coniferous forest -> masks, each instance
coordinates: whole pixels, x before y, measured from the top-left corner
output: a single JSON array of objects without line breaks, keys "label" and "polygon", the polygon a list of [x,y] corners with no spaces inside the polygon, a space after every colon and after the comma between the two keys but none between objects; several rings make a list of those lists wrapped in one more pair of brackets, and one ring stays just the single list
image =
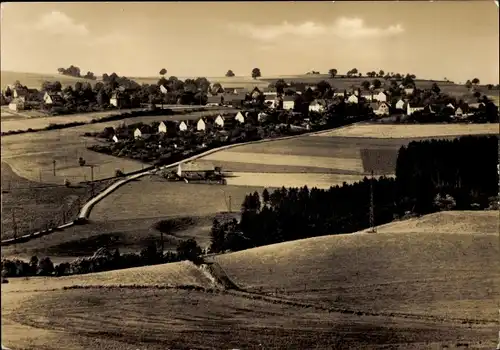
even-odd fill
[{"label": "coniferous forest", "polygon": [[410,216],[420,215],[442,210],[484,210],[498,204],[499,182],[497,167],[499,157],[497,136],[465,136],[452,140],[433,140],[413,142],[399,150],[396,168],[396,178],[381,177],[373,180],[367,178],[355,184],[331,187],[327,190],[312,188],[282,188],[269,192],[266,188],[260,196],[257,192],[247,195],[241,207],[242,216],[240,222],[221,222],[214,219],[211,236],[211,252],[236,251],[264,245],[317,236],[356,232],[370,227],[370,194],[373,187],[374,213],[374,224],[379,225]]}]

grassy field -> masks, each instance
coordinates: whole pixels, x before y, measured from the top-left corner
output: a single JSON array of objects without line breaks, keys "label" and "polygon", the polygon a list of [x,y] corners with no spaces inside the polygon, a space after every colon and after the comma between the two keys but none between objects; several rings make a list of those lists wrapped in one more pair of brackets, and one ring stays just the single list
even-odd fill
[{"label": "grassy field", "polygon": [[[497,212],[445,212],[383,226],[376,234],[362,233],[315,238],[257,248],[241,252],[217,256],[216,260],[237,283],[253,292],[192,291],[160,288],[164,286],[194,285],[213,289],[211,280],[190,263],[186,262],[53,279],[46,278],[12,279],[2,287],[2,344],[13,348],[38,349],[41,344],[55,344],[66,349],[102,348],[111,349],[217,348],[272,349],[385,349],[390,348],[423,349],[461,348],[466,347],[490,349],[496,345],[498,332],[497,321],[500,278],[498,257]],[[82,289],[62,289],[74,285],[87,286]]]},{"label": "grassy field", "polygon": [[59,81],[63,86],[74,85],[77,81],[84,82],[89,82],[93,84],[95,83],[95,81],[82,78],[77,78],[69,76],[61,75],[56,73],[52,74],[28,73],[23,72],[19,72],[3,71],[2,69],[0,79],[2,83],[2,89],[5,89],[6,85],[13,84],[17,79],[21,84],[33,89],[40,89],[44,81]]},{"label": "grassy field", "polygon": [[404,125],[400,124],[396,125],[372,124],[362,125],[355,125],[330,131],[331,132],[313,135],[310,137],[330,137],[334,136],[343,137],[374,138],[418,138],[441,137],[468,135],[491,134],[498,134],[500,125],[497,123],[489,124],[438,124],[428,125],[420,124]]},{"label": "grassy field", "polygon": [[[118,121],[84,125],[71,128],[5,136],[1,137],[1,160],[8,163],[17,174],[32,181],[39,181],[42,177],[42,182],[60,184],[67,178],[72,182],[76,182],[90,180],[91,175],[89,167],[79,167],[78,158],[83,157],[87,163],[97,165],[94,169],[94,180],[115,176],[116,169],[121,169],[125,172],[129,172],[139,170],[145,166],[143,163],[125,158],[119,158],[87,150],[86,147],[99,142],[93,138],[80,137],[86,132],[101,131],[106,127],[116,127],[123,123],[127,125],[139,122],[149,124],[155,121],[166,119],[196,120],[202,116],[218,114],[216,110],[208,112],[195,112],[184,115],[177,115],[166,117],[157,116],[128,118]],[[56,160],[56,176],[53,175],[53,160]],[[34,119],[29,122],[38,120]]]},{"label": "grassy field", "polygon": [[383,314],[396,313],[438,317],[488,321],[496,322],[498,315],[498,302],[500,295],[500,269],[498,239],[498,212],[460,212],[432,214],[423,218],[386,225],[377,233],[360,233],[321,237],[262,247],[235,253],[217,256],[216,259],[233,281],[244,288],[256,291],[278,293],[288,298],[341,308],[353,309]]},{"label": "grassy field", "polygon": [[59,224],[69,221],[76,214],[79,200],[83,206],[83,204],[90,194],[90,187],[83,185],[71,187],[49,185],[37,182],[33,182],[17,176],[6,163],[1,162],[2,202],[2,219],[1,223],[2,227],[1,238],[3,239],[12,238],[14,234],[14,223],[17,229],[17,235],[19,236],[37,231],[45,228],[52,221]]},{"label": "grassy field", "polygon": [[165,235],[165,250],[175,250],[180,239],[195,238],[202,247],[207,247],[210,242],[210,231],[213,219],[218,213],[227,211],[231,195],[231,210],[238,212],[246,194],[256,191],[262,192],[263,188],[244,186],[226,186],[169,182],[153,176],[140,178],[125,185],[99,202],[91,212],[89,225],[75,226],[26,243],[2,248],[2,254],[7,257],[15,257],[28,258],[33,255],[56,257],[63,260],[70,260],[76,257],[92,255],[99,247],[119,248],[123,252],[137,252],[153,241],[159,242],[161,233],[154,228],[154,224],[162,220],[175,220],[175,228],[169,235]]}]

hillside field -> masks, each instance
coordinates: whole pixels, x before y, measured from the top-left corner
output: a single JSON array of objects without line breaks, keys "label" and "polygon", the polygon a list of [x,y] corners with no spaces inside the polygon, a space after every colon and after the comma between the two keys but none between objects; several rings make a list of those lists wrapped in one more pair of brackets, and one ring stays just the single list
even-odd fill
[{"label": "hillside field", "polygon": [[[328,74],[310,75],[303,75],[271,76],[264,75],[260,78],[254,79],[250,76],[243,76],[227,77],[223,76],[215,77],[205,77],[212,83],[219,83],[224,87],[239,87],[251,90],[255,87],[265,88],[271,83],[279,79],[282,79],[289,83],[293,81],[309,84],[316,84],[322,80],[328,81],[332,86],[338,90],[342,90],[361,86],[362,82],[366,80],[371,81],[375,79],[381,80],[383,84],[387,82],[382,78],[357,77],[349,78],[342,78],[336,77],[332,79]],[[101,77],[97,77],[97,80],[90,80],[61,75],[56,73],[52,74],[29,73],[19,72],[1,71],[2,90],[7,84],[11,84],[18,80],[29,88],[40,88],[43,81],[60,81],[63,86],[74,85],[77,81],[93,83],[101,81]],[[455,84],[450,82],[436,81],[436,82],[444,92],[454,96],[460,96],[469,94],[468,89],[463,85]],[[150,77],[128,77],[140,84],[156,84],[161,76],[152,76]],[[416,86],[421,89],[429,89],[435,81],[429,80],[415,79]],[[488,90],[485,85],[476,87],[484,94],[494,96],[498,96],[498,90]],[[182,76],[178,76],[179,79],[184,80],[188,78],[193,79],[197,78],[193,76],[189,77]],[[170,77],[170,73],[165,76]]]},{"label": "hillside field", "polygon": [[33,182],[17,176],[7,164],[2,161],[1,166],[2,202],[1,238],[5,239],[14,237],[14,224],[16,227],[18,236],[38,231],[45,228],[50,221],[61,224],[70,220],[77,212],[78,200],[82,204],[89,198],[90,192],[90,188],[85,185],[81,185],[68,188],[62,185],[58,186],[50,185],[38,182]]},{"label": "hillside field", "polygon": [[41,90],[40,89],[44,81],[59,81],[64,86],[73,85],[77,82],[88,82],[94,85],[95,81],[82,78],[79,78],[58,74],[59,73],[49,74],[32,73],[5,71],[2,70],[1,72],[0,80],[2,83],[2,90],[6,88],[6,86],[12,84],[17,80],[23,85],[27,86],[29,88]]},{"label": "hillside field", "polygon": [[[361,232],[352,234],[328,236],[283,243],[218,256],[214,258],[234,282],[248,291],[233,291],[164,289],[165,286],[193,285],[214,289],[210,279],[191,263],[184,262],[69,277],[12,279],[2,287],[2,344],[11,348],[35,349],[42,344],[56,343],[65,345],[65,349],[105,348],[110,349],[161,349],[184,346],[200,349],[224,348],[267,349],[315,349],[460,348],[466,347],[489,349],[496,347],[498,333],[497,318],[500,280],[498,236],[498,212],[442,212],[415,219],[385,225],[376,233]],[[64,289],[76,285],[87,288]]]},{"label": "hillside field", "polygon": [[[139,122],[149,124],[155,121],[172,119],[195,120],[203,116],[212,116],[221,112],[214,110],[203,112],[194,112],[183,115],[141,117],[129,118],[117,121],[89,124],[70,128],[5,136],[1,137],[1,155],[2,161],[8,163],[18,175],[32,181],[39,181],[42,177],[42,182],[62,185],[65,178],[74,183],[90,180],[91,176],[90,167],[79,167],[78,158],[83,157],[87,163],[97,165],[94,169],[94,180],[102,179],[114,176],[117,168],[125,172],[140,170],[147,165],[137,161],[124,158],[119,158],[88,150],[86,147],[101,142],[93,138],[81,137],[86,132],[102,131],[106,127],[116,127],[122,124],[128,125]],[[27,122],[39,123],[42,118],[38,118],[27,121],[25,128],[33,126]],[[53,175],[53,160],[56,160],[56,176]],[[63,116],[62,122],[72,120]],[[233,110],[223,110],[227,112]]]},{"label": "hillside field", "polygon": [[500,294],[500,268],[498,240],[498,211],[485,212],[447,212],[432,214],[422,218],[387,224],[375,233],[366,232],[320,237],[261,247],[239,252],[216,256],[216,260],[235,283],[246,289],[271,293],[276,291],[287,298],[318,303],[329,306],[380,313],[396,313],[479,320],[496,322],[498,314],[497,305]]}]

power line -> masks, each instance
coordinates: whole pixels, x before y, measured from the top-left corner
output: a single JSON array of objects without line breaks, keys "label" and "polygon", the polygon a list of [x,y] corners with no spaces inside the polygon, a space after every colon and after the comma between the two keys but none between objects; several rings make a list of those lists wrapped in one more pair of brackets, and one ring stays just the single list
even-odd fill
[{"label": "power line", "polygon": [[370,186],[370,210],[369,214],[370,226],[370,232],[375,233],[376,233],[375,223],[374,208],[374,191],[373,187],[374,177],[374,173],[372,169],[371,173]]}]

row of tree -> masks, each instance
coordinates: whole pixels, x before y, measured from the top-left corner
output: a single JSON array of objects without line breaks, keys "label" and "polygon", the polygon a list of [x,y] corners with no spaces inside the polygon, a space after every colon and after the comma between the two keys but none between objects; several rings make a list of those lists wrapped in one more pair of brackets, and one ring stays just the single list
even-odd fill
[{"label": "row of tree", "polygon": [[406,216],[424,214],[443,209],[456,209],[461,210],[486,208],[498,202],[498,192],[499,178],[497,170],[498,154],[498,137],[469,136],[453,140],[436,140],[410,143],[407,147],[402,147],[399,152],[396,169],[396,178],[365,179],[355,184],[332,187],[328,190],[301,188],[281,188],[270,193],[266,188],[260,196],[257,192],[246,196],[241,208],[242,214],[241,221],[222,222],[214,220],[211,233],[211,252],[234,251],[264,245],[317,236],[353,232],[370,227],[370,195],[373,188],[374,206],[374,225],[381,225]]},{"label": "row of tree", "polygon": [[58,68],[58,73],[64,75],[76,77],[80,77],[91,80],[96,80],[97,78],[94,74],[94,73],[89,71],[83,76],[82,77],[80,68],[72,65],[70,67],[66,68]]}]

